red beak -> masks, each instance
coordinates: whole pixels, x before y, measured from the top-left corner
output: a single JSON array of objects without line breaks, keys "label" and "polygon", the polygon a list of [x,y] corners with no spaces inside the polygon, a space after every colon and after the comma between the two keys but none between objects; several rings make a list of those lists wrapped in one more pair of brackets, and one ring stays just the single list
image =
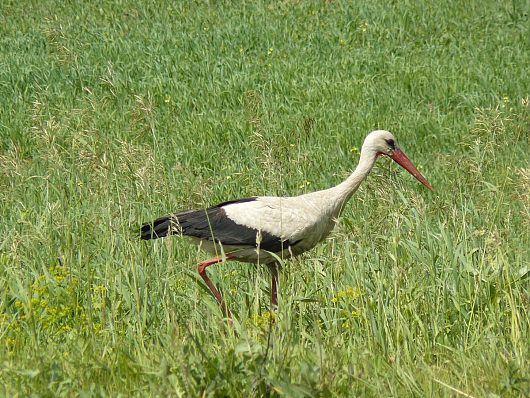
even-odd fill
[{"label": "red beak", "polygon": [[401,166],[411,174],[419,181],[430,190],[432,191],[433,189],[429,182],[427,180],[417,169],[414,165],[405,154],[399,149],[395,149],[390,157]]}]

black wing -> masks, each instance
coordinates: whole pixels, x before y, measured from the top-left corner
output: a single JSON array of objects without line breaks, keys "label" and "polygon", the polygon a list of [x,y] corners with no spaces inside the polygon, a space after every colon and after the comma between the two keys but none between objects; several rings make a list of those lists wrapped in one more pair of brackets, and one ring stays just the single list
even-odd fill
[{"label": "black wing", "polygon": [[259,245],[257,241],[259,230],[238,224],[228,217],[223,208],[225,205],[252,201],[257,199],[254,197],[230,201],[221,203],[215,206],[201,210],[193,210],[165,216],[158,219],[151,223],[144,224],[141,229],[141,239],[149,239],[162,237],[176,233],[196,237],[200,239],[219,242],[224,245],[252,247],[259,247],[264,250],[272,252],[279,252],[290,245],[290,241],[284,241],[279,237],[263,231],[261,231]]}]

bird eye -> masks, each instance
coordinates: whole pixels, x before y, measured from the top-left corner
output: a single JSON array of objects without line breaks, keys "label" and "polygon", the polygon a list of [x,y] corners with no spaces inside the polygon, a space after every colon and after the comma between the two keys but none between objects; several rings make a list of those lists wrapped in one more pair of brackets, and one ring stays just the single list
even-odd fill
[{"label": "bird eye", "polygon": [[392,139],[385,139],[386,143],[393,149],[395,148],[395,141]]}]

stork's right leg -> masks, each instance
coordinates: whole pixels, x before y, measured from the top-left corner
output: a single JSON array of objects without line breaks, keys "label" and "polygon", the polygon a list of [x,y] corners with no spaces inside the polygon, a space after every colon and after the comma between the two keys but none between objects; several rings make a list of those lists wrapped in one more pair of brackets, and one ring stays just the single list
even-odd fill
[{"label": "stork's right leg", "polygon": [[277,264],[273,264],[268,266],[271,273],[271,310],[276,309],[278,305],[277,298],[277,290],[278,270],[278,266]]},{"label": "stork's right leg", "polygon": [[219,303],[224,313],[227,317],[231,319],[231,315],[230,311],[226,305],[220,293],[214,284],[209,278],[206,272],[206,268],[211,265],[216,264],[224,260],[222,257],[216,257],[216,258],[200,262],[197,268],[200,275],[215,297]]}]

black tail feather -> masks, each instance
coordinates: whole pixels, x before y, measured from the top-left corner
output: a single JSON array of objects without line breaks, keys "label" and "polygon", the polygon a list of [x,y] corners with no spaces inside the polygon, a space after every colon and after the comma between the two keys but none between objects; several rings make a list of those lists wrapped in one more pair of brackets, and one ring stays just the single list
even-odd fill
[{"label": "black tail feather", "polygon": [[143,224],[141,228],[140,234],[140,238],[144,240],[155,239],[159,238],[164,237],[171,233],[172,228],[174,225],[174,221],[172,215],[167,215],[157,219],[152,222]]}]

